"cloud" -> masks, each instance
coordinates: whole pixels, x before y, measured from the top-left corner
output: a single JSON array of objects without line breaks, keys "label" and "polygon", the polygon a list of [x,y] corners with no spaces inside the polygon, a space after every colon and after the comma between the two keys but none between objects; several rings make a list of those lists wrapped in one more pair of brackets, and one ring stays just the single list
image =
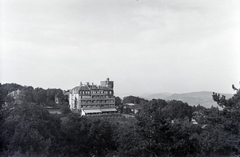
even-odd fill
[{"label": "cloud", "polygon": [[[177,92],[199,90],[203,86],[209,89],[211,82],[215,84],[216,78],[220,77],[219,84],[233,82],[229,76],[227,80],[223,78],[223,73],[216,69],[223,69],[230,76],[237,79],[238,75],[235,71],[240,71],[236,62],[239,48],[240,24],[239,13],[240,15],[239,1],[224,1],[220,0],[208,1],[199,1],[185,0],[181,1],[143,0],[136,1],[122,0],[107,0],[99,1],[77,0],[64,1],[52,0],[48,1],[14,0],[3,0],[1,4],[1,70],[2,74],[1,82],[9,81],[26,84],[30,83],[45,87],[52,86],[70,88],[81,81],[98,81],[108,77],[112,78],[117,82],[116,91],[123,93],[133,82],[134,86],[129,92],[137,93],[143,89],[157,91],[158,86],[162,89]],[[192,84],[183,89],[184,82],[191,82]],[[199,85],[193,88],[194,79]],[[209,80],[208,86],[203,85]],[[175,89],[175,85],[180,88]]]}]

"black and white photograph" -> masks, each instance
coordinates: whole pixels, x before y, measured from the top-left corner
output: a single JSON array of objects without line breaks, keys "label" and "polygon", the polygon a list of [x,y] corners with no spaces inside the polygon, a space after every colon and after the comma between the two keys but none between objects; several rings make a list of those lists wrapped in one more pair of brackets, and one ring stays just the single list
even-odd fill
[{"label": "black and white photograph", "polygon": [[240,157],[240,0],[40,0],[0,0],[0,157]]}]

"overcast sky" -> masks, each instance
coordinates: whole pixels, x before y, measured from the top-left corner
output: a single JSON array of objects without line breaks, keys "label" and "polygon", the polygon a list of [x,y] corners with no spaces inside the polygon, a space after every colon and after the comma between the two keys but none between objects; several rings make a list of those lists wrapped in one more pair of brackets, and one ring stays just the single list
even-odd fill
[{"label": "overcast sky", "polygon": [[0,28],[0,83],[16,83],[36,87],[70,89],[76,86],[81,82],[93,82],[97,84],[108,77],[114,81],[115,96],[132,95],[141,95],[145,93],[158,93],[162,92],[179,93],[198,91],[208,91],[234,93],[230,86],[234,83],[236,87],[240,87],[240,0],[201,0],[197,1],[189,0],[98,0],[94,1],[86,0],[5,0],[1,0]]}]

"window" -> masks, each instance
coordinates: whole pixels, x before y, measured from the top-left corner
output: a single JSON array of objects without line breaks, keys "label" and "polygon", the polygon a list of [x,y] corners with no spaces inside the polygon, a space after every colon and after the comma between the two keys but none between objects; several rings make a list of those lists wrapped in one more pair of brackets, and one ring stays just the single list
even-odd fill
[{"label": "window", "polygon": [[77,108],[77,98],[75,98],[74,103],[74,107]]}]

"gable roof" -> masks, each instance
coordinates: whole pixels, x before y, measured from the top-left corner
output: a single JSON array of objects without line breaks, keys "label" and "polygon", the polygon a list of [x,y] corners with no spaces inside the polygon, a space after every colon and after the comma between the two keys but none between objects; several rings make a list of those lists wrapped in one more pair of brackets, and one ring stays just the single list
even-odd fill
[{"label": "gable roof", "polygon": [[100,90],[98,89],[105,90],[109,90],[107,91],[111,90],[112,92],[113,89],[109,87],[97,86],[95,86],[97,85],[91,86],[95,88],[88,87],[88,85],[83,85],[81,86],[77,86],[72,89],[73,90],[90,91],[88,90]]},{"label": "gable roof", "polygon": [[73,90],[78,90],[79,88],[79,86],[77,86],[72,89]]},{"label": "gable roof", "polygon": [[112,88],[106,87],[101,87],[103,86],[99,87],[104,90],[114,90]]},{"label": "gable roof", "polygon": [[86,85],[82,85],[84,86],[81,86],[79,90],[84,91],[82,90],[86,91],[84,90],[90,90],[88,86]]}]

